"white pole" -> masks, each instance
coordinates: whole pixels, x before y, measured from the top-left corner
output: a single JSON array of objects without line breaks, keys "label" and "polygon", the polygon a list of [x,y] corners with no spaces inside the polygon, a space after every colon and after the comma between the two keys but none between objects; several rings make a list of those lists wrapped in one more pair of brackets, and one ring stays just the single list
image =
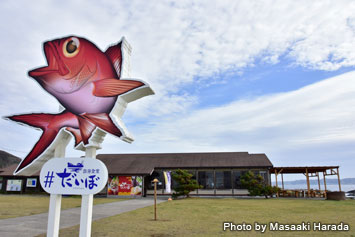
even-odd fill
[{"label": "white pole", "polygon": [[[80,222],[80,232],[79,236],[82,237],[90,237],[91,235],[92,214],[93,204],[93,194],[88,194],[90,195],[82,195],[81,211]],[[96,159],[96,151],[97,147],[92,146],[85,148],[85,157],[87,158],[91,158]]]},{"label": "white pole", "polygon": [[[50,198],[48,215],[47,236],[48,237],[58,237],[59,235],[60,216],[62,195],[60,194],[50,194]],[[55,149],[54,153],[54,157],[61,158],[65,157],[65,151],[66,145],[62,141]]]},{"label": "white pole", "polygon": [[[92,214],[93,204],[93,195],[92,194],[88,195],[82,195],[81,211],[80,222],[80,228],[79,237],[90,237],[91,235]],[[97,129],[94,133],[90,139],[90,143],[85,149],[85,158],[91,158],[96,159],[96,150],[101,148],[101,144],[106,134],[106,133]],[[132,48],[124,38],[122,42],[123,48],[122,52],[123,54],[123,62],[122,69],[121,73],[122,73],[121,77],[126,78],[130,77],[130,57]]]}]

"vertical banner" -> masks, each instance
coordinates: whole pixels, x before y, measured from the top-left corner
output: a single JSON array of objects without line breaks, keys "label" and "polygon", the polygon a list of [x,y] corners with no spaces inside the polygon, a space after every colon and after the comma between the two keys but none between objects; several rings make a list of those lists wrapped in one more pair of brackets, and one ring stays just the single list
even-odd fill
[{"label": "vertical banner", "polygon": [[169,171],[164,171],[163,174],[164,172],[165,182],[165,193],[171,193],[171,172]]}]

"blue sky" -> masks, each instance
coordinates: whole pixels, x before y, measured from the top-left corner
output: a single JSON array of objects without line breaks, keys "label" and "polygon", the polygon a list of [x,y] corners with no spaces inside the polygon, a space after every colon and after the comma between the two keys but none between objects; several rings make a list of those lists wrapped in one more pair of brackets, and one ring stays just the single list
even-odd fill
[{"label": "blue sky", "polygon": [[348,72],[353,71],[355,67],[343,67],[337,70],[331,71],[327,71],[314,69],[310,69],[299,66],[291,66],[293,63],[286,59],[281,59],[279,63],[272,65],[264,63],[258,62],[253,67],[245,69],[241,75],[237,73],[226,72],[214,75],[214,78],[226,81],[225,83],[217,83],[211,86],[185,87],[182,91],[187,91],[198,96],[200,100],[199,107],[205,107],[218,106],[236,100],[247,98],[256,97],[261,95],[285,92],[299,89],[307,85],[318,82],[325,79]]},{"label": "blue sky", "polygon": [[[0,45],[2,82],[0,90],[0,116],[32,112],[57,112],[59,103],[26,74],[30,69],[45,65],[41,42],[72,34],[86,37],[103,50],[125,36],[133,48],[131,60],[131,77],[143,79],[149,83],[157,94],[129,104],[123,120],[136,140],[130,145],[108,134],[99,153],[188,152],[230,151],[248,151],[252,153],[266,153],[275,166],[340,165],[341,177],[353,177],[355,133],[355,46],[355,2],[345,1],[219,1],[151,1],[143,3],[139,1],[68,1],[55,2],[41,1],[0,1],[0,11],[2,36]],[[22,157],[31,149],[40,135],[39,131],[3,120],[0,124],[3,135],[0,139],[0,148]],[[74,151],[72,141],[67,148],[68,156],[82,155],[81,151]]]}]

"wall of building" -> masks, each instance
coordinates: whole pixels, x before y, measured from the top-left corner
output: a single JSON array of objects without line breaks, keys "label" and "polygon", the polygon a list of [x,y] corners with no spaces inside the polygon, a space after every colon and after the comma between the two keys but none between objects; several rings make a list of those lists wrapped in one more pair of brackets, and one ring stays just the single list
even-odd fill
[{"label": "wall of building", "polygon": [[39,177],[37,176],[28,177],[22,176],[4,176],[0,177],[0,192],[3,193],[10,193],[14,194],[19,193],[19,194],[26,193],[37,193],[44,192],[39,182]]},{"label": "wall of building", "polygon": [[[247,195],[248,191],[242,187],[241,182],[241,176],[248,171],[251,171],[258,175],[260,174],[269,185],[270,183],[270,175],[268,169],[187,169],[193,176],[194,179],[197,180],[198,184],[204,186],[202,188],[190,193],[191,195],[204,196],[202,195],[230,196]],[[169,170],[161,170],[155,170],[151,176],[147,176],[145,183],[147,186],[147,194],[150,195],[154,194],[154,187],[151,181],[156,178],[160,181],[157,186],[157,193],[160,195],[171,195],[165,192],[165,180],[163,172]],[[176,184],[172,180],[172,190]]]}]

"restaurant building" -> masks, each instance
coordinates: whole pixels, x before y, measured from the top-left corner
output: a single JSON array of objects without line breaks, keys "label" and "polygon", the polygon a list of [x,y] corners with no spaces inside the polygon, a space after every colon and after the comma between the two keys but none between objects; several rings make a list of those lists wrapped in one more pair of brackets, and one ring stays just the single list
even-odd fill
[{"label": "restaurant building", "polygon": [[[153,187],[152,180],[156,178],[159,180],[158,187],[158,195],[172,195],[166,192],[167,180],[164,175],[175,170],[180,169],[188,170],[202,187],[190,194],[192,195],[201,196],[205,195],[210,196],[232,196],[247,195],[247,190],[242,188],[241,181],[241,177],[245,172],[250,171],[261,175],[268,184],[271,184],[270,169],[272,169],[273,165],[265,154],[250,154],[247,152],[213,152],[209,153],[162,153],[140,154],[103,154],[97,155],[97,159],[101,160],[107,167],[109,175],[107,186],[99,194],[111,197],[139,197],[153,194]],[[11,175],[17,165],[13,165],[4,169],[0,174],[0,178],[2,183],[2,192],[17,192],[15,191],[8,191],[9,183],[16,183],[21,186],[21,192],[36,191],[42,191],[38,179],[39,173],[31,177],[17,176]],[[26,187],[31,180],[32,184],[36,183],[36,187]],[[171,186],[171,190],[175,188],[176,183],[172,179]],[[32,180],[37,178],[37,182]],[[20,185],[18,180],[22,180]]]}]

